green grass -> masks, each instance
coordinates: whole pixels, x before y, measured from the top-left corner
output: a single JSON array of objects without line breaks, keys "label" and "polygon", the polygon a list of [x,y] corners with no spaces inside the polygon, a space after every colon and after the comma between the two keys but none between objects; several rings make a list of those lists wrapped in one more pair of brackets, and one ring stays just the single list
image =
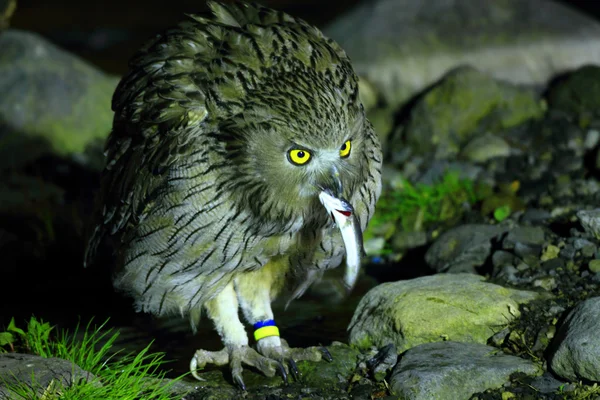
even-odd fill
[{"label": "green grass", "polygon": [[365,239],[381,236],[387,239],[392,236],[396,229],[400,228],[405,231],[411,232],[424,230],[429,224],[452,220],[461,216],[463,211],[463,204],[468,203],[472,205],[481,199],[473,180],[461,179],[457,172],[449,171],[437,182],[432,185],[413,184],[406,180],[402,180],[401,189],[384,191],[377,204],[375,214],[369,224],[369,228],[365,234]]},{"label": "green grass", "polygon": [[25,352],[38,355],[45,358],[56,357],[68,360],[76,364],[84,370],[93,374],[97,378],[87,381],[82,379],[66,386],[57,381],[53,381],[46,387],[41,388],[43,395],[39,395],[40,387],[33,376],[31,382],[11,383],[6,387],[12,392],[14,398],[51,400],[56,399],[171,399],[176,398],[169,389],[179,379],[164,381],[166,372],[161,367],[165,364],[164,353],[150,353],[151,344],[139,352],[126,354],[110,351],[119,334],[111,329],[105,329],[106,322],[94,328],[90,322],[81,333],[78,325],[72,334],[64,330],[57,332],[50,324],[32,317],[29,322],[26,330],[18,328],[12,319],[5,332],[0,332],[0,352],[13,351]]}]

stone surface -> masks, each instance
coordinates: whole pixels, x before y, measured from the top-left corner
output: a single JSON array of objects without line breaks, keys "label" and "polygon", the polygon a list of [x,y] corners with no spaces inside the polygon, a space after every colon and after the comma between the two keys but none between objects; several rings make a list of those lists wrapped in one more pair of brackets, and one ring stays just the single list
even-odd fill
[{"label": "stone surface", "polygon": [[545,236],[544,229],[538,226],[518,226],[511,230],[503,241],[503,248],[508,249],[514,249],[519,244],[534,246],[542,246],[545,242]]},{"label": "stone surface", "polygon": [[425,260],[429,266],[439,272],[445,271],[460,272],[473,272],[474,269],[482,265],[490,255],[492,239],[505,232],[507,228],[499,225],[468,224],[458,226],[447,231],[438,238],[427,251],[425,255]]},{"label": "stone surface", "polygon": [[569,313],[559,329],[552,344],[549,366],[560,377],[573,381],[585,380],[595,382],[600,382],[600,336],[600,297],[593,297],[579,304]]},{"label": "stone surface", "polygon": [[511,153],[511,147],[505,140],[491,133],[487,132],[480,136],[477,136],[467,143],[461,150],[460,157],[473,162],[482,163],[494,158],[508,157]]},{"label": "stone surface", "polygon": [[599,273],[600,271],[600,260],[596,259],[592,260],[591,259],[588,265],[589,269],[592,273]]},{"label": "stone surface", "polygon": [[578,211],[576,215],[585,231],[590,235],[596,239],[600,239],[600,208],[592,210],[582,210]]},{"label": "stone surface", "polygon": [[382,347],[390,343],[395,345],[399,353],[420,344],[444,340],[484,343],[513,319],[520,315],[519,304],[535,299],[538,295],[533,292],[515,290],[485,282],[483,277],[472,274],[440,274],[409,280],[381,284],[368,292],[361,300],[349,326],[351,344],[363,349],[367,349],[373,346]]},{"label": "stone surface", "polygon": [[393,393],[406,400],[452,400],[469,399],[472,394],[489,389],[498,388],[508,381],[511,374],[519,372],[531,375],[537,375],[541,373],[541,368],[528,360],[504,354],[499,349],[481,344],[452,342],[438,342],[419,345],[407,351],[393,370],[390,384]]},{"label": "stone surface", "polygon": [[545,372],[544,374],[536,378],[531,382],[531,386],[541,393],[550,393],[557,392],[560,388],[565,386],[564,382],[557,379],[549,372]]},{"label": "stone surface", "polygon": [[75,381],[82,379],[89,381],[95,379],[95,376],[69,361],[58,358],[44,358],[33,355],[17,353],[0,354],[0,399],[10,395],[10,391],[7,390],[7,385],[18,383],[23,383],[38,388],[38,393],[43,393],[44,389],[50,385],[52,381],[59,385],[68,385]]},{"label": "stone surface", "polygon": [[[463,67],[452,71],[444,77],[442,81],[434,86],[418,99],[412,108],[405,129],[389,137],[389,145],[393,148],[398,147],[406,141],[415,154],[428,154],[433,153],[436,159],[447,159],[457,154],[474,138],[492,132],[498,132],[543,115],[545,108],[534,91],[495,80],[489,76],[469,67]],[[470,158],[482,160],[507,153],[506,145],[499,151],[496,144],[488,139],[483,147],[481,143],[476,151],[467,147],[466,151],[473,153]]]},{"label": "stone surface", "polygon": [[100,155],[103,142],[111,130],[113,114],[111,107],[111,97],[119,79],[105,74],[86,62],[52,44],[39,35],[24,31],[10,29],[0,33],[0,99],[0,139],[3,144],[0,148],[0,169],[21,165],[43,153],[51,153],[85,160],[91,145],[99,146]]},{"label": "stone surface", "polygon": [[377,0],[364,2],[325,28],[325,33],[340,43],[352,59],[356,71],[373,83],[391,105],[395,107],[433,83],[450,70],[460,65],[471,65],[497,78],[519,84],[543,85],[553,76],[587,64],[600,63],[600,24],[592,18],[564,5],[546,0],[507,0],[503,1],[441,0]]},{"label": "stone surface", "polygon": [[574,115],[581,124],[585,126],[593,116],[598,116],[600,111],[600,67],[595,65],[585,66],[570,74],[562,81],[553,86],[550,90],[547,97],[550,106],[552,107]]}]

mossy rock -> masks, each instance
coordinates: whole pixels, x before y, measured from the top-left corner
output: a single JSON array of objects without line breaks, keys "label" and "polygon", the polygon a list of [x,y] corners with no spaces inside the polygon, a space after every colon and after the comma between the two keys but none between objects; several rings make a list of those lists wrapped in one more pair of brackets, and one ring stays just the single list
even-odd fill
[{"label": "mossy rock", "polygon": [[591,119],[600,115],[600,66],[590,65],[581,68],[570,74],[560,81],[555,84],[548,92],[548,102],[551,108],[557,109],[573,115],[582,127],[586,128]]},{"label": "mossy rock", "polygon": [[89,147],[105,140],[111,130],[113,114],[111,107],[111,98],[118,81],[116,77],[109,76],[81,59],[57,47],[38,35],[30,32],[9,29],[0,33],[0,99],[0,169],[19,166],[41,154],[48,153],[78,159],[85,158]]},{"label": "mossy rock", "polygon": [[[532,90],[496,80],[470,67],[461,67],[448,74],[437,84],[419,98],[411,109],[409,119],[403,134],[406,140],[416,154],[425,154],[434,153],[437,159],[444,159],[456,155],[467,142],[478,134],[499,132],[521,124],[529,120],[542,117],[545,111],[545,105]],[[401,146],[400,138],[392,138],[392,147]]]},{"label": "mossy rock", "polygon": [[393,343],[399,353],[420,344],[447,340],[463,342],[485,344],[489,338],[520,315],[519,305],[538,298],[537,293],[512,289],[486,282],[482,276],[460,273],[462,274],[440,274],[402,281],[381,284],[368,292],[361,300],[349,325],[350,337],[350,344],[360,349],[378,348]]}]

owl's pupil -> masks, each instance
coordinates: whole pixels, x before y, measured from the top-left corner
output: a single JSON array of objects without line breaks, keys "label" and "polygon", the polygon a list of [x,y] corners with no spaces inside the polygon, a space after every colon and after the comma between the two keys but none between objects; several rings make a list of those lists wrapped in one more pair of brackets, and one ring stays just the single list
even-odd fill
[{"label": "owl's pupil", "polygon": [[304,158],[305,156],[305,152],[303,151],[299,151],[297,154],[298,157],[300,158]]},{"label": "owl's pupil", "polygon": [[346,150],[347,145],[345,144],[347,143],[344,143],[341,148],[342,151]]}]

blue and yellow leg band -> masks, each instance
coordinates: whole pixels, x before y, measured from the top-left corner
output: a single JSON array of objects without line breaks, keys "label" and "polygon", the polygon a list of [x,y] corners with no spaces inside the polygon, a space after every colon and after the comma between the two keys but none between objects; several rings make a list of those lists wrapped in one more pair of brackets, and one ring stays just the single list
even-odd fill
[{"label": "blue and yellow leg band", "polygon": [[263,338],[273,336],[280,336],[278,327],[275,324],[274,320],[267,320],[263,321],[260,321],[254,324],[254,337],[256,341],[258,341]]}]

